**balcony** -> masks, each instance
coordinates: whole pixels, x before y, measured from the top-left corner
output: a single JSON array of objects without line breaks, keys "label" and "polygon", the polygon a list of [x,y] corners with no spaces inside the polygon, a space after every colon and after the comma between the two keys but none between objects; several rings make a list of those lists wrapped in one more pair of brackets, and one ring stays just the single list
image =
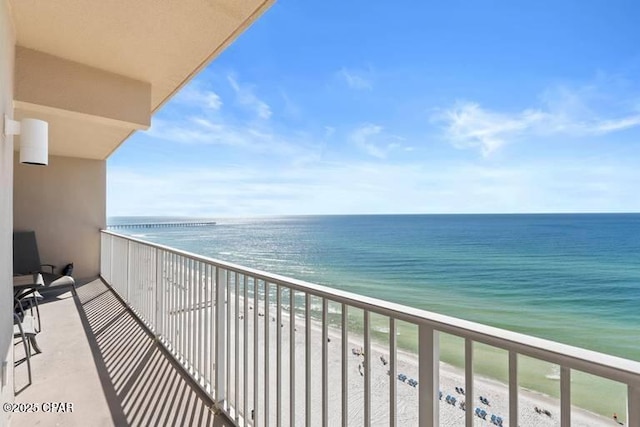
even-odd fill
[{"label": "balcony", "polygon": [[[33,358],[34,384],[26,387],[26,366],[16,367],[17,403],[42,402],[72,402],[74,412],[25,414],[14,414],[13,424],[108,425],[417,425],[515,425],[509,421],[518,418],[518,425],[605,426],[618,423],[572,405],[572,376],[577,370],[624,384],[627,393],[626,412],[618,411],[621,422],[634,426],[640,421],[640,363],[324,287],[203,257],[109,232],[101,232],[101,278],[79,287],[76,297],[67,292],[41,306],[45,330],[38,337],[44,353]],[[518,383],[518,364],[525,357],[559,365],[559,399],[537,399]],[[508,383],[503,385],[476,377],[473,358],[478,344],[502,349],[507,357]],[[451,334],[461,338],[464,346],[464,372],[457,377],[439,362],[439,334]],[[396,337],[401,323],[415,326],[418,354],[412,354],[400,348]],[[551,415],[532,412],[535,402],[544,402]],[[16,346],[16,361],[23,356]],[[462,401],[468,402],[464,411],[459,407]],[[480,395],[490,403],[480,403]]]},{"label": "balcony", "polygon": [[[611,419],[586,412],[572,404],[572,375],[586,373],[623,384],[627,397],[618,418],[628,425],[640,425],[640,363],[324,287],[203,257],[109,232],[101,232],[101,274],[107,285],[99,279],[79,288],[77,298],[68,296],[43,306],[47,332],[40,335],[45,353],[34,358],[35,384],[18,394],[18,402],[73,401],[76,420],[92,420],[91,424],[175,424],[210,425],[228,423],[239,425],[483,425],[492,424],[516,425],[509,420],[519,419],[519,425],[618,425]],[[531,411],[536,399],[518,383],[519,361],[528,358],[549,362],[559,366],[559,400],[543,399],[551,415]],[[474,373],[474,351],[481,345],[499,349],[506,355],[507,384],[486,382]],[[464,350],[464,372],[456,378],[439,361],[439,337],[448,334],[461,338]],[[397,334],[400,324],[414,326],[418,354],[411,354],[398,346]],[[49,422],[53,416],[68,426],[69,414],[37,414]],[[25,414],[13,417],[17,425],[28,420]],[[467,402],[465,411],[459,408],[462,400]],[[480,395],[491,403],[479,403]]]},{"label": "balcony", "polygon": [[[37,337],[43,352],[32,357],[33,383],[28,385],[26,364],[21,364],[14,369],[17,404],[38,403],[38,412],[13,413],[12,426],[39,425],[89,426],[134,425],[183,425],[216,426],[231,425],[226,419],[212,412],[213,403],[189,378],[166,351],[108,287],[99,279],[78,287],[76,298],[69,292],[47,298],[40,308],[43,321],[43,330]],[[54,402],[73,404],[51,412],[43,412],[42,404]],[[15,360],[25,357],[21,346],[15,346]]]}]

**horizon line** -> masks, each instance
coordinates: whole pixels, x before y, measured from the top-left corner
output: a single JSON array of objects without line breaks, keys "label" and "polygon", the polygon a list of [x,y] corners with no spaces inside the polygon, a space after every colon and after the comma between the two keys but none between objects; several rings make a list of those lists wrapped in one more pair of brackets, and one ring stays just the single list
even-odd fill
[{"label": "horizon line", "polygon": [[120,218],[124,217],[131,218],[228,218],[256,218],[260,217],[264,218],[275,217],[307,217],[330,216],[446,216],[460,216],[464,215],[485,216],[491,215],[495,216],[500,215],[509,215],[513,216],[518,215],[635,215],[640,213],[636,211],[621,211],[607,212],[604,211],[600,212],[466,212],[432,213],[320,213],[316,214],[312,213],[300,214],[266,214],[244,215],[221,215],[217,216],[207,215],[182,215],[178,214],[156,215],[108,215],[107,218]]}]

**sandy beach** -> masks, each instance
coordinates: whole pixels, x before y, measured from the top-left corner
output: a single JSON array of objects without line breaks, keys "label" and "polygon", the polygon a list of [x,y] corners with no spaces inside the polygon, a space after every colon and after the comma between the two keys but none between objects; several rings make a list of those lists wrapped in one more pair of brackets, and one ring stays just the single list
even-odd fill
[{"label": "sandy beach", "polygon": [[[305,400],[307,389],[305,374],[305,318],[296,314],[294,336],[292,341],[288,312],[283,308],[279,326],[275,304],[265,308],[264,300],[259,300],[257,306],[251,297],[245,307],[242,297],[236,310],[233,295],[229,304],[231,323],[231,354],[229,365],[232,380],[229,389],[229,401],[243,413],[244,375],[243,343],[246,323],[249,355],[253,354],[254,330],[258,330],[258,402],[253,403],[253,381],[248,384],[247,414],[254,410],[256,425],[265,425],[265,367],[268,371],[269,409],[268,425],[276,425],[277,361],[280,353],[281,367],[281,420],[283,425],[290,425],[290,345],[294,342],[295,360],[295,425],[306,425]],[[406,375],[406,381],[388,376],[389,364],[385,365],[381,358],[390,361],[387,345],[371,341],[371,423],[376,426],[389,425],[390,380],[395,381],[397,386],[397,419],[400,426],[418,425],[418,385],[412,387],[408,379],[418,379],[418,355],[397,350],[397,373]],[[475,411],[475,407],[487,412],[484,420],[474,415],[474,426],[490,426],[492,414],[502,418],[504,426],[511,425],[508,414],[508,386],[492,379],[474,375],[474,402],[466,402],[466,408]],[[353,354],[365,346],[362,335],[349,330],[348,381],[347,397],[349,425],[362,425],[364,418],[364,395],[366,370],[363,366],[364,356]],[[464,371],[456,367],[440,362],[439,388],[442,392],[439,414],[441,426],[464,426],[464,413],[459,404],[466,399],[461,389],[464,385]],[[342,409],[342,345],[340,328],[329,326],[328,331],[327,353],[328,417],[330,426],[341,425]],[[560,426],[560,400],[521,388],[519,396],[519,426]],[[322,329],[319,320],[310,320],[310,417],[312,425],[322,425]],[[615,421],[573,406],[571,426],[617,426]],[[269,335],[268,368],[265,363],[265,322],[267,322]],[[253,380],[254,360],[250,355],[248,359],[248,379]],[[278,325],[281,331],[281,346],[278,354],[276,342]],[[447,395],[456,398],[456,404],[446,403]],[[235,354],[235,337],[239,338],[239,353]],[[535,407],[548,411],[550,415],[536,412]],[[479,402],[479,396],[486,398],[489,404]],[[234,328],[238,319],[238,331]],[[236,377],[238,382],[237,392],[235,383]]]}]

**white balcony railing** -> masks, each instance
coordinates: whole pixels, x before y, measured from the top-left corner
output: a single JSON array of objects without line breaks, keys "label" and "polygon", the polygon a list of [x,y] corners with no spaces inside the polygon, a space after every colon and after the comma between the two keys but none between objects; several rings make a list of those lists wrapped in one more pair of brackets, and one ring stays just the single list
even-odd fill
[{"label": "white balcony railing", "polygon": [[[349,382],[357,380],[350,368],[350,314],[362,312],[362,379],[364,385],[361,419],[366,427],[372,424],[407,425],[407,419],[400,419],[398,399],[397,370],[399,353],[396,333],[399,322],[408,322],[418,329],[418,365],[414,423],[420,426],[439,425],[439,332],[464,338],[464,389],[467,402],[474,402],[474,343],[482,343],[508,352],[508,411],[503,425],[519,418],[518,360],[521,355],[560,365],[560,426],[571,426],[571,372],[576,370],[622,383],[627,387],[627,425],[640,427],[640,363],[529,336],[325,287],[216,260],[109,232],[102,231],[101,275],[149,328],[185,369],[217,403],[219,409],[238,425],[347,425],[351,411]],[[372,403],[372,316],[388,318],[388,373],[385,420],[373,416]],[[329,351],[338,352],[341,360],[339,372],[329,372]],[[470,403],[463,416],[466,427],[473,427],[476,416]],[[334,342],[340,343],[336,349],[329,339],[340,331]]]}]

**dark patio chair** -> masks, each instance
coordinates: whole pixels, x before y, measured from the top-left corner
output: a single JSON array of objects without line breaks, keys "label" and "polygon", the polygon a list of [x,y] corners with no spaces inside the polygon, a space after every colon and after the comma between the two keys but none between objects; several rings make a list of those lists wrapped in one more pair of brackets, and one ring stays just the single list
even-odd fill
[{"label": "dark patio chair", "polygon": [[[34,231],[15,231],[13,234],[13,275],[19,275],[41,273],[44,283],[44,287],[39,291],[56,288],[69,287],[75,292],[75,282],[73,277],[56,274],[54,265],[41,263]],[[51,271],[44,271],[42,267],[46,267]]]},{"label": "dark patio chair", "polygon": [[[44,298],[35,288],[28,289],[18,292],[14,292],[14,312],[16,313],[20,310],[24,311],[24,306],[31,310],[31,317],[37,318],[37,323],[36,332],[41,332],[42,330],[41,320],[38,301]],[[34,309],[35,311],[35,317],[34,314]]]}]

